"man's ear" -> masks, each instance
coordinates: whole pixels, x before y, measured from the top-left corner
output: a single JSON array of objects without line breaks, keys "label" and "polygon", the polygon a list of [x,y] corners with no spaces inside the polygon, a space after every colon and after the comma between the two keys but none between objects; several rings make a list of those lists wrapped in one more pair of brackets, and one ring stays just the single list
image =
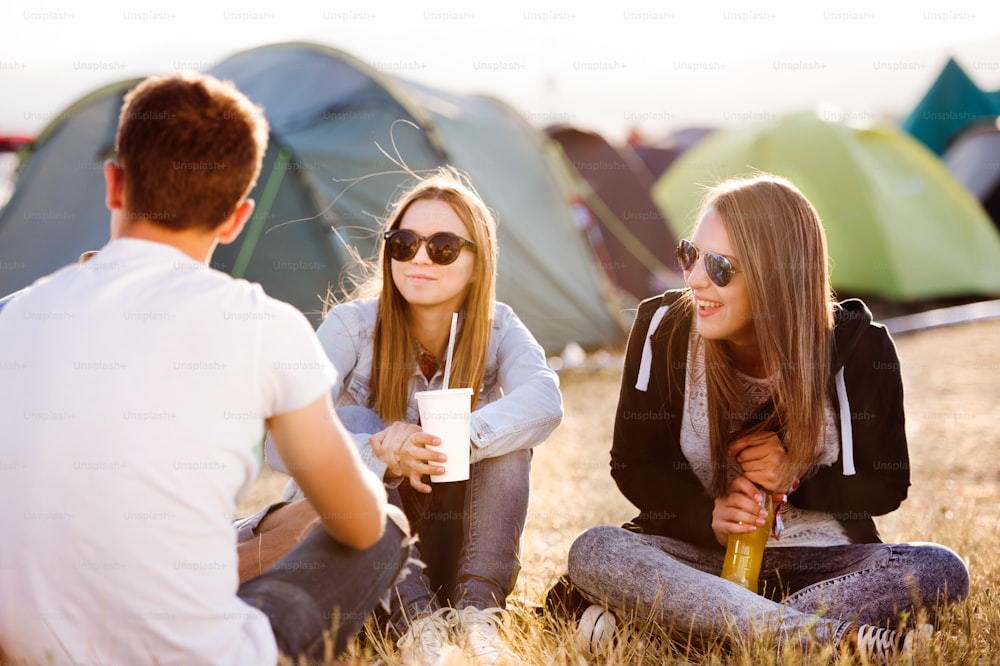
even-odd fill
[{"label": "man's ear", "polygon": [[124,173],[120,166],[112,160],[106,160],[104,163],[104,174],[106,182],[106,206],[110,211],[119,210],[123,207]]},{"label": "man's ear", "polygon": [[255,207],[255,203],[253,199],[246,199],[238,205],[232,216],[223,222],[218,228],[216,234],[218,241],[223,244],[227,244],[233,242],[238,236],[247,222],[251,217]]}]

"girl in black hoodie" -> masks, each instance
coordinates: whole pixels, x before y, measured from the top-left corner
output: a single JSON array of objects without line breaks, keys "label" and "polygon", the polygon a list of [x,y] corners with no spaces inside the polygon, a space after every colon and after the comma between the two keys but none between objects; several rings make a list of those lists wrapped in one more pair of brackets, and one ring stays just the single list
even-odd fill
[{"label": "girl in black hoodie", "polygon": [[[669,630],[706,639],[769,631],[778,645],[817,639],[857,653],[864,661],[881,661],[914,648],[914,639],[933,632],[931,624],[893,631],[900,614],[962,599],[968,595],[968,570],[955,552],[935,544],[882,544],[871,517],[895,511],[907,494],[909,470],[899,363],[892,340],[860,300],[833,303],[824,230],[813,205],[786,179],[763,175],[722,183],[708,194],[691,240],[682,240],[677,251],[688,287],[641,303],[628,343],[611,455],[612,474],[621,491],[641,511],[628,525],[594,527],[577,537],[569,553],[569,576],[577,589],[598,606],[588,609],[588,626],[602,611],[650,618]],[[763,559],[759,595],[719,577],[728,536],[753,532],[768,516],[762,506],[765,492],[781,507]]]}]

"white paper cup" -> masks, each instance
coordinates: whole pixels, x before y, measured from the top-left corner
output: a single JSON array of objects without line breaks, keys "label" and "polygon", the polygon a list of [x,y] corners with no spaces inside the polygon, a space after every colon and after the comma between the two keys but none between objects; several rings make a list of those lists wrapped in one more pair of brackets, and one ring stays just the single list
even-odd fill
[{"label": "white paper cup", "polygon": [[432,482],[447,482],[465,480],[469,479],[470,453],[471,442],[470,433],[470,408],[472,388],[454,388],[416,392],[416,396],[423,431],[440,438],[442,444],[431,448],[443,451],[449,458],[443,463],[433,463],[445,466],[445,474],[430,476]]}]

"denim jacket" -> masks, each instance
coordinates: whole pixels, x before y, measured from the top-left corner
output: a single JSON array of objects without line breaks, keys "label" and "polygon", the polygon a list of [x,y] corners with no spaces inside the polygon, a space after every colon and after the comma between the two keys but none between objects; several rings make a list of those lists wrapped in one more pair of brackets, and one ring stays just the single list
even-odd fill
[{"label": "denim jacket", "polygon": [[[563,412],[558,376],[548,367],[543,349],[509,306],[496,302],[482,388],[471,416],[472,462],[535,446],[545,440],[562,420]],[[378,305],[377,299],[364,299],[341,304],[332,308],[316,332],[321,343],[338,374],[338,380],[331,389],[334,407],[355,405],[372,408],[369,386],[373,357],[373,337]],[[410,381],[411,397],[405,421],[412,423],[418,422],[418,411],[413,392],[443,387],[443,367],[428,381],[415,365],[414,373]],[[375,457],[368,443],[369,433],[353,433],[359,450],[367,466],[382,479],[386,466]],[[277,457],[270,448],[268,463],[279,469]]]}]

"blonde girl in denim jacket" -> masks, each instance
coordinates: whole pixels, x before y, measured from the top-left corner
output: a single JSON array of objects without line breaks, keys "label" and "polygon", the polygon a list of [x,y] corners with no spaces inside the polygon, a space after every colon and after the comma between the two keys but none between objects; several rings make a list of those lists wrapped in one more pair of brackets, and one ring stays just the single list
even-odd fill
[{"label": "blonde girl in denim jacket", "polygon": [[[549,368],[542,348],[509,306],[495,301],[497,246],[495,219],[473,188],[453,170],[442,169],[418,181],[391,206],[382,234],[383,245],[371,275],[347,302],[333,306],[316,334],[341,377],[333,389],[334,404],[369,467],[385,481],[392,501],[403,507],[418,538],[412,554],[424,564],[398,583],[390,597],[388,625],[398,635],[404,663],[431,663],[451,643],[485,664],[511,660],[512,655],[500,637],[502,610],[519,572],[519,544],[526,517],[532,448],[546,439],[563,418],[557,375]],[[448,385],[473,388],[469,481],[430,484],[426,475],[443,472],[444,454],[426,447],[438,440],[421,430],[414,393],[441,388],[452,314],[460,313]],[[290,485],[284,500],[299,499],[298,489]],[[280,461],[269,451],[268,463],[281,470]]]}]

